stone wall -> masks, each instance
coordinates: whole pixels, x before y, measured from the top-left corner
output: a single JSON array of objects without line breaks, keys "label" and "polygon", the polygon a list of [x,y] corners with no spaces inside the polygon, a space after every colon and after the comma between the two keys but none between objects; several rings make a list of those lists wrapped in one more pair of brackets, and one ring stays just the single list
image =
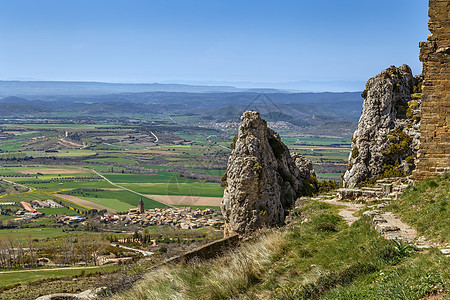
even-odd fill
[{"label": "stone wall", "polygon": [[416,179],[421,179],[450,171],[450,0],[429,0],[429,22],[428,26],[431,33],[428,37],[427,42],[420,42],[420,59],[423,63],[423,72],[425,76],[423,84],[420,133],[421,133],[417,167],[415,174]]},{"label": "stone wall", "polygon": [[173,257],[162,263],[161,265],[184,262],[185,263],[189,262],[195,259],[198,260],[205,260],[215,258],[222,255],[226,252],[235,249],[239,244],[240,240],[238,235],[233,235],[207,244],[185,253],[178,256]]}]

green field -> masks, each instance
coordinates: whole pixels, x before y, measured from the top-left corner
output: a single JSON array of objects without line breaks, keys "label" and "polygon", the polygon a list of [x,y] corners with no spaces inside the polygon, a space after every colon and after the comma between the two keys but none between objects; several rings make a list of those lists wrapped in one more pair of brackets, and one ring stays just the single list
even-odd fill
[{"label": "green field", "polygon": [[193,182],[197,182],[200,180],[189,179],[180,177],[179,173],[163,171],[159,171],[156,175],[132,174],[103,174],[106,178],[115,183],[161,183],[176,182],[180,183]]},{"label": "green field", "polygon": [[[138,202],[141,197],[131,192],[125,190],[111,191],[107,190],[101,191],[83,191],[73,190],[66,193],[92,202],[98,204],[114,209],[118,211],[127,211],[129,208],[133,208],[137,207]],[[142,198],[146,209],[155,208],[159,208],[167,206],[156,201],[146,198]]]},{"label": "green field", "polygon": [[16,175],[20,175],[22,174],[14,171],[14,170],[7,168],[1,168],[0,171],[0,176],[7,176]]},{"label": "green field", "polygon": [[101,198],[83,197],[82,199],[107,207],[108,207],[120,212],[126,212],[128,209],[137,207],[137,204],[138,200],[136,200],[136,205],[131,205],[127,203],[121,201],[117,199],[111,198]]},{"label": "green field", "polygon": [[82,233],[78,231],[63,232],[61,228],[23,228],[19,229],[4,229],[0,230],[0,239],[6,239],[9,237],[13,237],[15,241],[20,240],[27,240],[30,234],[32,239],[42,239],[59,237],[68,235],[69,234],[78,234]]},{"label": "green field", "polygon": [[191,196],[214,197],[223,197],[223,188],[217,183],[205,183],[201,182],[199,183],[177,184],[150,184],[146,185],[142,184],[123,184],[123,186],[132,190],[143,194],[158,195],[184,195]]},{"label": "green field", "polygon": [[31,187],[39,188],[43,188],[53,190],[71,189],[82,188],[113,188],[115,187],[106,181],[102,180],[94,181],[96,180],[93,180],[89,181],[84,181],[62,182],[39,183],[31,183],[25,184]]},{"label": "green field", "polygon": [[187,170],[193,171],[195,172],[199,172],[203,173],[207,175],[218,176],[222,176],[225,172],[227,170],[214,170],[202,169],[198,169],[188,168]]},{"label": "green field", "polygon": [[79,174],[54,174],[36,175],[32,174],[31,176],[15,177],[8,177],[7,179],[14,182],[22,183],[26,184],[28,182],[35,182],[53,180],[61,181],[66,180],[79,180],[81,179],[76,177],[97,177],[100,179],[95,173],[81,173]]},{"label": "green field", "polygon": [[119,157],[109,157],[107,158],[100,158],[86,159],[85,162],[101,163],[108,164],[116,164],[131,165],[135,165],[136,163],[136,161],[130,159]]},{"label": "green field", "polygon": [[56,153],[56,156],[61,157],[80,156],[89,156],[97,154],[97,152],[90,150],[65,150],[63,151],[58,152],[60,153]]},{"label": "green field", "polygon": [[82,274],[88,274],[100,272],[101,273],[112,272],[118,269],[118,266],[104,266],[100,267],[85,267],[76,269],[72,269],[46,270],[42,270],[36,269],[32,271],[25,270],[21,271],[12,271],[5,273],[0,273],[0,287],[6,287],[11,285],[20,284],[25,284],[39,280],[53,278],[59,278],[69,276],[76,276]]},{"label": "green field", "polygon": [[63,215],[72,216],[79,215],[78,213],[73,210],[72,210],[65,207],[63,208],[41,208],[35,209],[38,211],[43,213],[47,215]]}]

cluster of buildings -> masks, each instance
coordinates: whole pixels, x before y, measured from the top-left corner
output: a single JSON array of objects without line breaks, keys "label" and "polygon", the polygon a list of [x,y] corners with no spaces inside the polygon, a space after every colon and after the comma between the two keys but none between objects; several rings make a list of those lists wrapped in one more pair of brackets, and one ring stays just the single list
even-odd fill
[{"label": "cluster of buildings", "polygon": [[126,215],[115,215],[110,213],[106,213],[101,217],[100,222],[107,223],[129,225],[141,225],[145,226],[160,225],[171,225],[177,228],[186,229],[193,229],[208,226],[222,228],[224,224],[224,221],[216,215],[214,209],[208,208],[204,210],[196,209],[195,210],[189,207],[177,208],[157,208],[143,211],[141,207],[141,209],[130,209]]},{"label": "cluster of buildings", "polygon": [[56,202],[50,199],[48,200],[41,201],[39,200],[35,200],[31,202],[33,206],[33,207],[38,208],[62,208],[63,206]]},{"label": "cluster of buildings", "polygon": [[22,205],[23,209],[24,210],[20,210],[20,208],[16,213],[16,215],[24,216],[24,218],[36,218],[44,215],[43,213],[36,211],[30,203],[23,201],[21,201],[20,204]]},{"label": "cluster of buildings", "polygon": [[23,210],[19,209],[15,214],[19,216],[23,216],[25,219],[32,218],[37,218],[45,215],[44,213],[37,211],[36,212],[36,208],[59,208],[63,207],[63,206],[54,201],[49,199],[50,200],[39,201],[41,200],[35,200],[30,203],[23,201],[20,202],[20,204],[23,208]]},{"label": "cluster of buildings", "polygon": [[79,216],[62,216],[58,218],[59,220],[59,222],[69,225],[76,223],[83,222],[85,219],[83,217]]}]

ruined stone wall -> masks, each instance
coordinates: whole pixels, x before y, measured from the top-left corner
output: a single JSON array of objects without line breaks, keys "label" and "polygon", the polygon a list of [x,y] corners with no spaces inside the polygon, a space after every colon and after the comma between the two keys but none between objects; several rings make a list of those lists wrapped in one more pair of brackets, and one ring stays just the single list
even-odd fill
[{"label": "ruined stone wall", "polygon": [[423,84],[420,131],[421,133],[417,167],[415,178],[420,180],[426,177],[432,176],[450,171],[450,0],[429,0],[429,22],[428,26],[431,33],[428,37],[427,42],[420,42],[420,59],[423,63],[423,72],[425,76]]}]

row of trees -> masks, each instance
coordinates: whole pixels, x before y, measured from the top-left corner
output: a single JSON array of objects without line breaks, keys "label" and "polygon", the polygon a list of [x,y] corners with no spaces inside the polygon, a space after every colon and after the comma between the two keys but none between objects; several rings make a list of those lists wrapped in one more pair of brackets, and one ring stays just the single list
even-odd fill
[{"label": "row of trees", "polygon": [[17,240],[11,236],[0,240],[0,268],[14,268],[27,266],[32,267],[38,266],[43,264],[62,265],[73,265],[81,263],[87,265],[97,265],[99,256],[108,253],[107,249],[110,244],[99,235],[80,235],[78,236],[58,239],[34,240],[30,236],[25,240]]}]

